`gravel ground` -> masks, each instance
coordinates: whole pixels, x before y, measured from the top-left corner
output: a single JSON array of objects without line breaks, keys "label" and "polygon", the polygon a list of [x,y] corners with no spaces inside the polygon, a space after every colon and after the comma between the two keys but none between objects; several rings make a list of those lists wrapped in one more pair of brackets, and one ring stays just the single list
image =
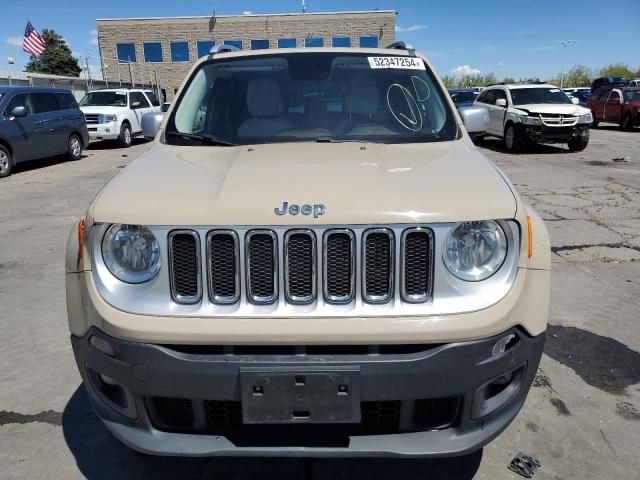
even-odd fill
[{"label": "gravel ground", "polygon": [[521,479],[505,467],[519,451],[537,458],[542,465],[535,479],[637,479],[640,462],[637,454],[640,443],[640,238],[640,131],[622,132],[610,127],[591,131],[591,143],[583,153],[569,153],[564,147],[542,146],[520,155],[507,155],[497,140],[486,140],[478,147],[505,171],[520,192],[544,216],[551,235],[553,254],[552,300],[548,341],[539,371],[525,407],[510,427],[484,450],[463,458],[435,460],[409,460],[369,459],[357,460],[189,459],[148,457],[131,451],[110,436],[92,412],[79,380],[68,339],[63,278],[64,248],[69,229],[104,183],[149,147],[140,141],[128,151],[94,143],[80,162],[40,161],[20,167],[12,177],[0,181],[0,467],[0,479],[148,478],[215,479],[417,479],[440,478]]}]

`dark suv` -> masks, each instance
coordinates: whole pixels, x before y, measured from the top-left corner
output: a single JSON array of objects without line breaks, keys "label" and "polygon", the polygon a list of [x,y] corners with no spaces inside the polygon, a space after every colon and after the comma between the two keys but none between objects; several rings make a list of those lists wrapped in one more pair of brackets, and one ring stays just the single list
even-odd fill
[{"label": "dark suv", "polygon": [[71,160],[77,160],[81,158],[83,148],[88,144],[89,138],[85,120],[72,93],[68,90],[30,87],[0,87],[0,178],[10,175],[14,165],[20,162],[64,154]]}]

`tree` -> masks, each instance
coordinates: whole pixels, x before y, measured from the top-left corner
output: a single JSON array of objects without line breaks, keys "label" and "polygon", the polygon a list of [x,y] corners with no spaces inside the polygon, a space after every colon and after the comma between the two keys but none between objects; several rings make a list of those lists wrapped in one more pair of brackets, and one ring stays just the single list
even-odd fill
[{"label": "tree", "polygon": [[585,66],[577,65],[569,70],[565,75],[564,85],[567,87],[585,87],[590,86],[593,75],[592,70]]},{"label": "tree", "polygon": [[612,64],[600,70],[599,75],[600,76],[626,77],[627,79],[634,78],[634,73],[627,64],[620,63]]},{"label": "tree", "polygon": [[30,60],[26,67],[26,72],[33,72],[57,75],[79,77],[81,70],[77,58],[73,57],[72,53],[63,37],[53,31],[55,30],[43,29],[42,36],[45,42],[45,47],[44,51],[40,57],[31,56]]}]

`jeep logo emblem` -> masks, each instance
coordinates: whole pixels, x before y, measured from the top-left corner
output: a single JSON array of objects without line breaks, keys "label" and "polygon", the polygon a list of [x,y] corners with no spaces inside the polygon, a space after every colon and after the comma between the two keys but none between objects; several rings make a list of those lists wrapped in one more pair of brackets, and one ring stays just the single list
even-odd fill
[{"label": "jeep logo emblem", "polygon": [[312,205],[308,204],[301,205],[293,204],[289,205],[289,203],[285,201],[281,208],[274,208],[274,213],[279,216],[283,216],[287,214],[287,213],[293,216],[300,214],[307,216],[313,214],[313,218],[318,218],[325,214],[326,208],[323,204],[316,204]]}]

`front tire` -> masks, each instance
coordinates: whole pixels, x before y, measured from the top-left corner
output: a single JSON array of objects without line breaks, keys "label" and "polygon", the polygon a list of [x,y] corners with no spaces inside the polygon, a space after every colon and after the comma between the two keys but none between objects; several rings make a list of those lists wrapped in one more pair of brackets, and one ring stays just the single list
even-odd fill
[{"label": "front tire", "polygon": [[589,135],[573,137],[568,142],[568,147],[570,151],[575,152],[583,151],[587,146],[589,142]]},{"label": "front tire", "polygon": [[504,138],[504,145],[507,151],[511,153],[517,153],[523,150],[525,143],[525,137],[524,130],[512,123],[509,123],[505,129]]},{"label": "front tire", "polygon": [[9,151],[4,145],[0,145],[0,178],[8,177],[11,173],[13,168],[13,160]]},{"label": "front tire", "polygon": [[632,130],[633,128],[633,123],[632,118],[630,113],[627,113],[624,117],[620,125],[621,129],[628,131]]},{"label": "front tire", "polygon": [[72,134],[69,138],[68,144],[67,157],[69,161],[75,161],[79,160],[82,156],[83,147],[82,146],[82,142],[80,138],[77,134]]},{"label": "front tire", "polygon": [[128,123],[124,123],[121,127],[120,134],[118,138],[118,145],[124,148],[129,148],[132,144],[132,134],[130,125]]},{"label": "front tire", "polygon": [[591,126],[591,128],[598,128],[599,121],[598,121],[596,117],[595,112],[591,111],[593,120]]}]

